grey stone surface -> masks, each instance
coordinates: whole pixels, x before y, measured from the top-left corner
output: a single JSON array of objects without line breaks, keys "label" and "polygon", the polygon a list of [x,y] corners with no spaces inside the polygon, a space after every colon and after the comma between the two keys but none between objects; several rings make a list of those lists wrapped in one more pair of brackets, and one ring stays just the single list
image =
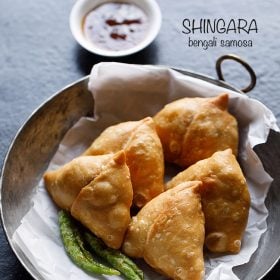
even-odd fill
[{"label": "grey stone surface", "polygon": [[[33,111],[56,91],[79,78],[88,74],[94,64],[101,61],[118,61],[130,63],[149,64],[161,64],[185,68],[211,76],[216,76],[214,67],[216,59],[222,54],[233,53],[239,55],[249,62],[256,72],[258,80],[257,85],[250,95],[267,105],[274,113],[279,123],[280,119],[280,70],[280,33],[279,29],[280,21],[278,14],[280,10],[280,2],[276,0],[265,1],[257,0],[243,0],[181,1],[159,0],[163,16],[163,24],[159,35],[152,45],[139,53],[128,57],[117,59],[112,59],[95,56],[82,49],[73,39],[68,26],[68,16],[74,1],[12,0],[14,1],[2,0],[0,4],[0,151],[0,158],[2,162],[11,141],[19,128]],[[259,30],[258,34],[237,36],[233,35],[222,35],[218,38],[232,39],[237,38],[253,40],[253,48],[226,48],[218,47],[205,50],[201,48],[192,48],[187,46],[187,36],[182,33],[182,22],[184,18],[222,18],[226,19],[237,18],[256,19]],[[0,280],[31,279],[14,256],[7,243],[3,232],[0,227]],[[246,85],[248,77],[242,68],[236,64],[228,62],[224,64],[227,80],[238,87]],[[280,264],[265,279],[279,279]],[[198,35],[196,39],[207,39],[213,36]]]}]

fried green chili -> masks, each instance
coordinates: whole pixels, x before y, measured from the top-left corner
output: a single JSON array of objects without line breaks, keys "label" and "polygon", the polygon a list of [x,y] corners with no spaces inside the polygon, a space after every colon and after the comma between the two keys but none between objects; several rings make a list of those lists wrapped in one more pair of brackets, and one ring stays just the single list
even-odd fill
[{"label": "fried green chili", "polygon": [[95,261],[90,253],[85,249],[83,241],[80,233],[78,227],[74,223],[70,215],[66,211],[62,210],[59,213],[59,223],[61,235],[64,245],[66,251],[74,263],[85,271],[92,274],[120,275],[119,271],[106,266]]},{"label": "fried green chili", "polygon": [[85,240],[87,241],[91,248],[94,253],[101,258],[105,260],[110,264],[116,269],[120,271],[128,280],[140,280],[144,279],[143,271],[139,269],[135,263],[126,256],[119,251],[107,247],[102,241],[92,234],[86,231],[85,236]]}]

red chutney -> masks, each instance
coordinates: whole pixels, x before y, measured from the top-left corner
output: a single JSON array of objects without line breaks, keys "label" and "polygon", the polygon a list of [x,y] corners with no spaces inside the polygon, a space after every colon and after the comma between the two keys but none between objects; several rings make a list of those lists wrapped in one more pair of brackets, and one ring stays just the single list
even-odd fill
[{"label": "red chutney", "polygon": [[147,33],[148,25],[148,19],[145,13],[137,6],[133,4],[114,2],[110,2],[101,5],[94,9],[85,16],[83,23],[83,30],[85,37],[95,45],[103,49],[117,51],[129,49],[133,47],[142,41]]}]

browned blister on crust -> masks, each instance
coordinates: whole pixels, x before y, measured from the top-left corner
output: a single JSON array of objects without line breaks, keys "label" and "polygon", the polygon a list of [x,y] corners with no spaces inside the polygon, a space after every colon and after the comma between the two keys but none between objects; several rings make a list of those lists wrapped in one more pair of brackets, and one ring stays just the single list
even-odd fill
[{"label": "browned blister on crust", "polygon": [[133,257],[143,257],[148,264],[161,273],[173,279],[183,279],[198,280],[203,279],[204,271],[203,249],[204,237],[204,216],[202,211],[199,190],[202,182],[189,182],[178,185],[174,189],[169,190],[155,198],[145,205],[131,223],[128,230],[123,247],[124,252]]},{"label": "browned blister on crust", "polygon": [[71,213],[72,215],[106,243],[106,245],[112,248],[118,249],[122,244],[125,232],[130,222],[130,209],[132,202],[133,194],[129,171],[125,161],[125,153],[122,151],[117,153],[114,157],[103,169],[98,176],[80,191],[71,208]]},{"label": "browned blister on crust", "polygon": [[212,98],[183,98],[168,104],[159,112],[153,117],[156,125],[156,129],[163,146],[165,160],[169,162],[175,163],[183,167],[189,166],[202,159],[208,158],[215,152],[231,148],[234,154],[237,155],[238,143],[238,128],[236,119],[227,111],[228,103],[228,94],[223,94]]},{"label": "browned blister on crust", "polygon": [[124,122],[108,128],[100,135],[84,153],[86,155],[93,155],[109,153],[114,153],[122,149],[125,151],[127,163],[130,171],[133,188],[134,198],[134,204],[139,207],[141,207],[154,197],[164,191],[163,183],[164,169],[164,164],[162,146],[155,129],[155,126],[152,118],[148,117],[139,121]]},{"label": "browned blister on crust", "polygon": [[206,229],[205,244],[208,249],[213,252],[224,253],[224,252],[237,253],[240,251],[242,238],[247,224],[250,205],[250,197],[246,181],[241,169],[235,157],[230,149],[214,153],[212,157],[198,162],[177,175],[170,181],[166,185],[167,189],[172,188],[183,182],[194,180],[198,180],[202,181],[201,193],[203,209],[205,216]]}]

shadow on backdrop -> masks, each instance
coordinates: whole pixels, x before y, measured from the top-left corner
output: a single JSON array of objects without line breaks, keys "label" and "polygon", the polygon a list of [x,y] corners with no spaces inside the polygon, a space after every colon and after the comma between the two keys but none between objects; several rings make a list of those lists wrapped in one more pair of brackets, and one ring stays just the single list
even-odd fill
[{"label": "shadow on backdrop", "polygon": [[77,44],[76,51],[76,61],[79,69],[83,75],[88,75],[91,70],[93,65],[102,62],[119,62],[131,64],[157,64],[158,60],[157,51],[158,51],[156,43],[154,42],[143,50],[139,52],[132,55],[121,57],[106,57],[93,54],[84,49]]}]

